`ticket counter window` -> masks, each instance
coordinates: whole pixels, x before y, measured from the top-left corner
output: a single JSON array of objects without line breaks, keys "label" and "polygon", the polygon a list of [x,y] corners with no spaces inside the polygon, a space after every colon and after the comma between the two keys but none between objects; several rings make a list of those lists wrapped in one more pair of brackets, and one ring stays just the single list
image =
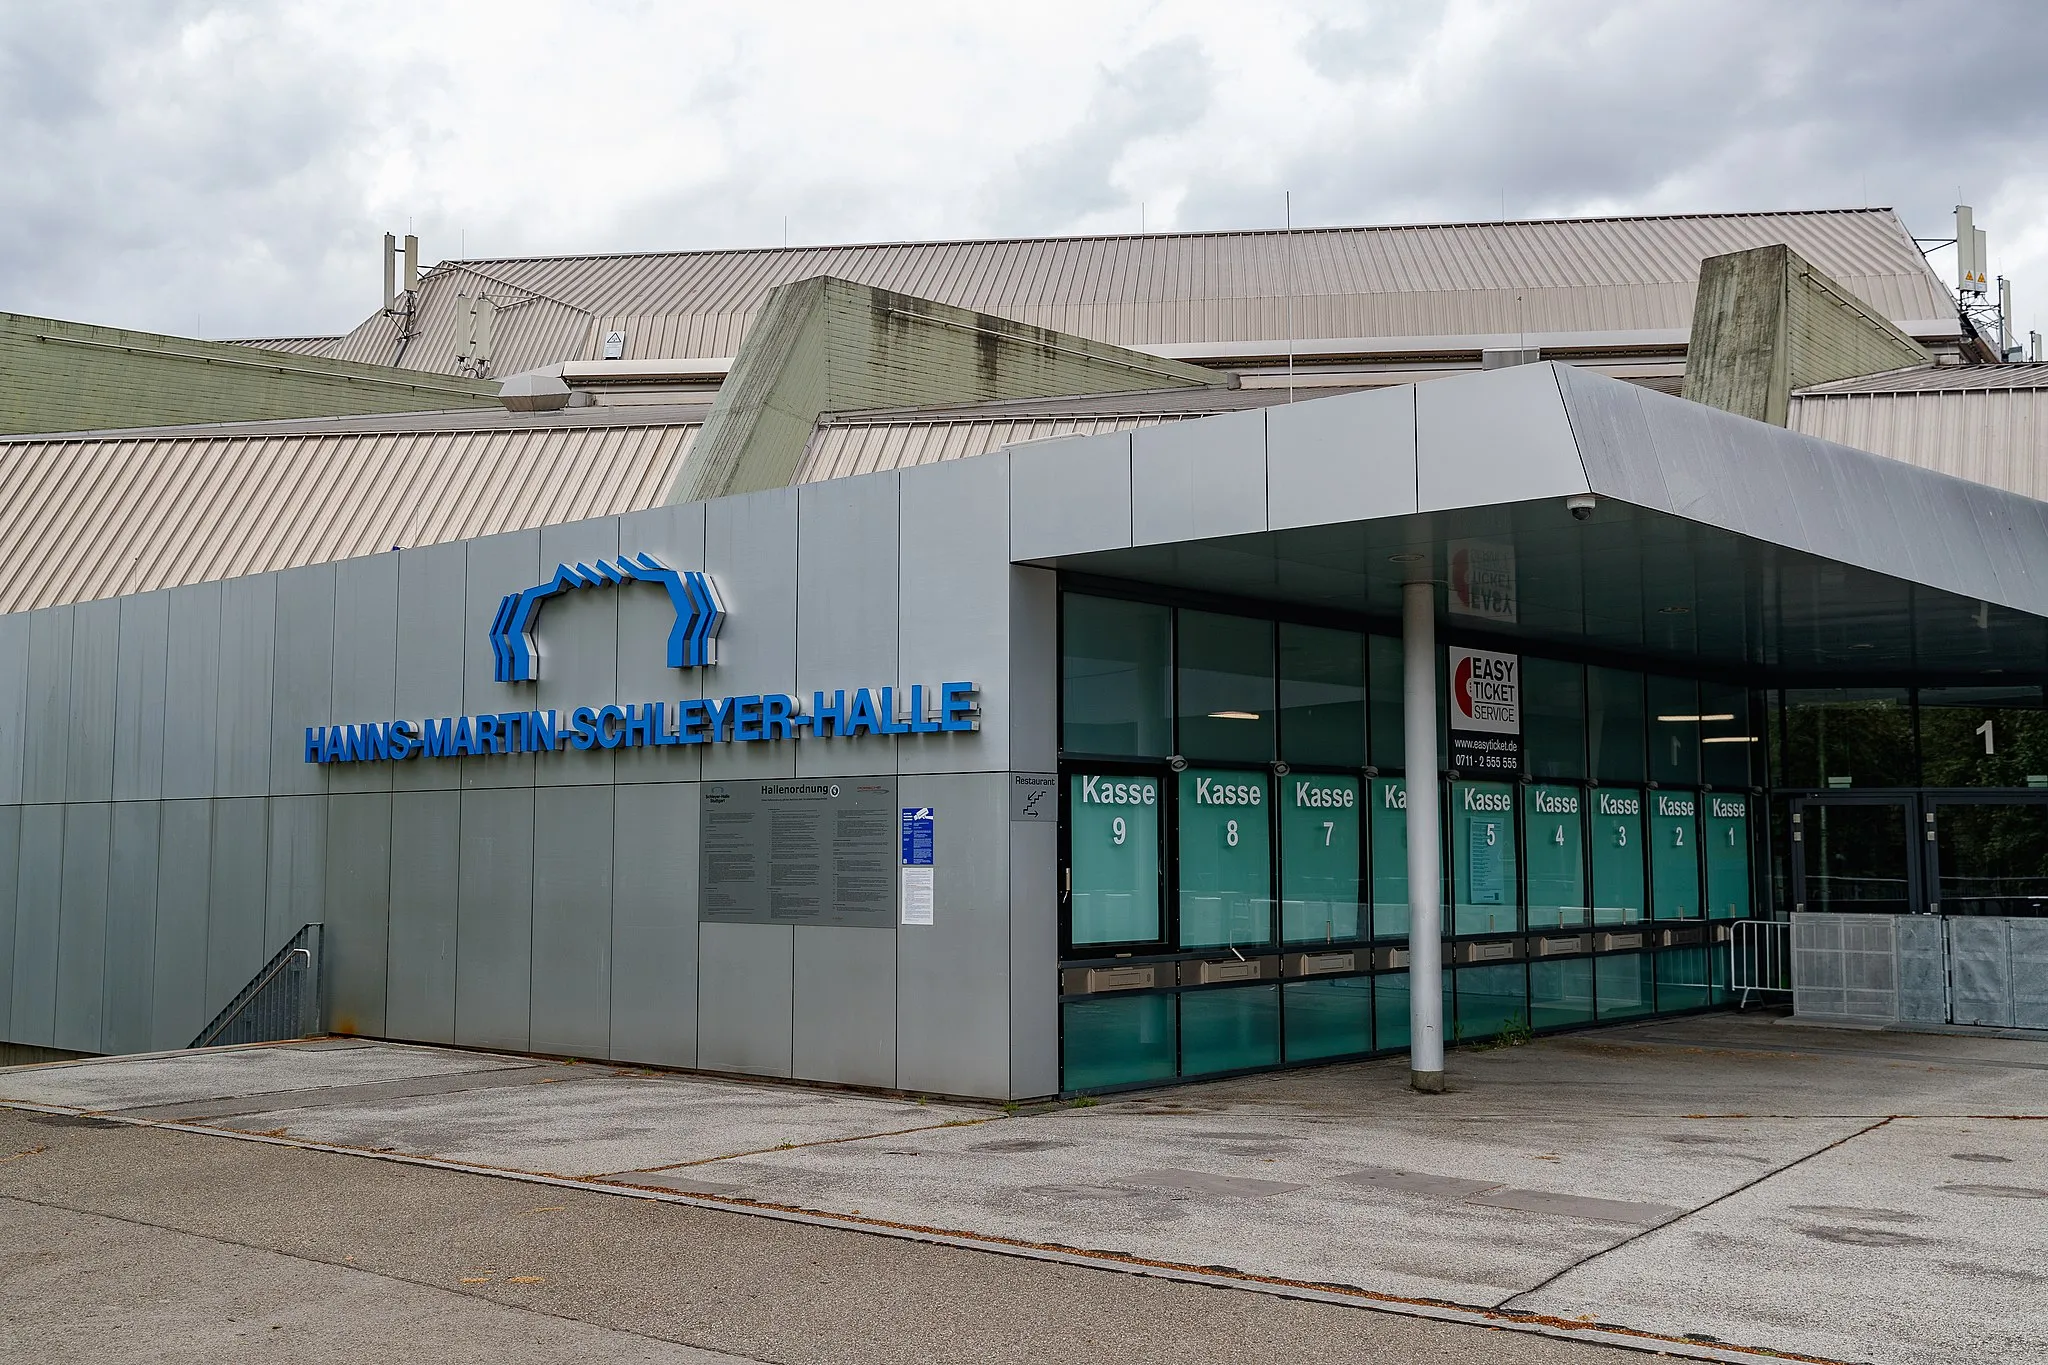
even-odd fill
[{"label": "ticket counter window", "polygon": [[1581,927],[1591,923],[1585,866],[1585,793],[1578,787],[1531,785],[1525,789],[1523,820],[1528,902],[1528,923],[1530,930]]},{"label": "ticket counter window", "polygon": [[1178,614],[1179,646],[1179,752],[1192,758],[1215,761],[1270,762],[1274,755],[1276,698],[1274,669],[1275,627],[1271,621],[1185,610]]},{"label": "ticket counter window", "polygon": [[1590,793],[1592,808],[1590,826],[1593,919],[1596,925],[1634,924],[1645,918],[1645,877],[1643,851],[1643,792],[1635,789],[1597,788]]},{"label": "ticket counter window", "polygon": [[1279,628],[1280,755],[1289,763],[1360,769],[1366,765],[1366,637],[1353,632],[1283,623]]},{"label": "ticket counter window", "polygon": [[1266,773],[1224,769],[1189,769],[1179,775],[1177,862],[1179,923],[1177,940],[1182,948],[1238,947],[1271,943],[1273,935],[1270,820],[1273,799]]},{"label": "ticket counter window", "polygon": [[1408,896],[1406,791],[1402,779],[1374,778],[1368,786],[1370,841],[1371,924],[1374,938],[1407,938],[1410,926]]},{"label": "ticket counter window", "polygon": [[1746,918],[1750,915],[1751,881],[1748,818],[1750,797],[1706,792],[1702,797],[1701,845],[1705,866],[1705,905],[1708,918]]},{"label": "ticket counter window", "polygon": [[1160,894],[1161,783],[1156,776],[1073,773],[1068,780],[1069,817],[1070,937],[1074,946],[1159,942],[1163,937]]},{"label": "ticket counter window", "polygon": [[1649,844],[1653,917],[1659,920],[1696,918],[1701,916],[1700,887],[1701,858],[1697,816],[1699,797],[1693,792],[1650,791],[1649,795]]},{"label": "ticket counter window", "polygon": [[1366,792],[1358,778],[1295,773],[1279,778],[1280,798],[1283,939],[1289,943],[1322,943],[1356,938],[1360,933],[1361,816]]},{"label": "ticket counter window", "polygon": [[1172,752],[1171,611],[1167,607],[1068,593],[1063,597],[1062,744],[1069,753],[1111,756],[1163,757]]},{"label": "ticket counter window", "polygon": [[1515,848],[1514,787],[1503,783],[1455,782],[1451,784],[1452,851],[1455,860],[1453,933],[1460,935],[1512,933],[1518,931],[1520,910]]}]

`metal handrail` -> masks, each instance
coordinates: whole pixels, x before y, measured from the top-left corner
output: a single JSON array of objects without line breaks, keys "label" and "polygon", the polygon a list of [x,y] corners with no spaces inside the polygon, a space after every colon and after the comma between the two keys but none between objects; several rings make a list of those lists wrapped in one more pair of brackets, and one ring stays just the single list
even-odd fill
[{"label": "metal handrail", "polygon": [[266,989],[292,968],[303,965],[311,975],[316,966],[315,952],[308,941],[319,926],[310,924],[303,927],[248,985],[243,988],[200,1033],[189,1046],[196,1048],[211,1046],[235,1024],[252,1007],[265,998]]},{"label": "metal handrail", "polygon": [[1792,995],[1791,962],[1791,923],[1781,920],[1738,920],[1733,922],[1730,948],[1731,990],[1741,992],[1738,1009],[1746,1008],[1752,994],[1762,993]]}]

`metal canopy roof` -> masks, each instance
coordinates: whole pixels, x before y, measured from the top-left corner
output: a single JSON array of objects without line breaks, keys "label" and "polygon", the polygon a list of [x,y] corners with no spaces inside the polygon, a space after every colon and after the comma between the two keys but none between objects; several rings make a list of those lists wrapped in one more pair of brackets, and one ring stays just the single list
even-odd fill
[{"label": "metal canopy roof", "polygon": [[[1445,613],[1446,628],[1514,644],[1549,643],[1756,676],[1816,679],[2048,677],[2048,505],[1551,363],[1120,433],[1012,448],[1012,559],[1098,576],[1385,619],[1398,616],[1401,582],[1417,571],[1443,581],[1456,540],[1478,540],[1513,549],[1519,601],[1514,622]],[[1590,491],[1599,501],[1589,521],[1574,520],[1563,499]]]}]

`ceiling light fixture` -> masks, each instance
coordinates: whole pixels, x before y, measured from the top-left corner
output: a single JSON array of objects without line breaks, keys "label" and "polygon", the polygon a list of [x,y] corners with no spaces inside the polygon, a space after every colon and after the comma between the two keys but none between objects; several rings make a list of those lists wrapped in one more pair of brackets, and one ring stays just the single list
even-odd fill
[{"label": "ceiling light fixture", "polygon": [[1422,562],[1426,556],[1419,553],[1405,552],[1388,556],[1388,562],[1398,564],[1409,564]]},{"label": "ceiling light fixture", "polygon": [[1207,718],[1226,720],[1241,720],[1256,721],[1261,719],[1261,714],[1238,710],[1223,710],[1209,713]]},{"label": "ceiling light fixture", "polygon": [[1659,609],[1662,614],[1668,614],[1677,615],[1690,614],[1692,608],[1681,605],[1667,605]]},{"label": "ceiling light fixture", "polygon": [[1687,722],[1712,722],[1731,721],[1736,717],[1731,713],[1717,713],[1715,714],[1689,715],[1659,715],[1655,718],[1660,722],[1682,723]]},{"label": "ceiling light fixture", "polygon": [[1754,743],[1758,741],[1754,736],[1710,736],[1702,738],[1701,743]]}]

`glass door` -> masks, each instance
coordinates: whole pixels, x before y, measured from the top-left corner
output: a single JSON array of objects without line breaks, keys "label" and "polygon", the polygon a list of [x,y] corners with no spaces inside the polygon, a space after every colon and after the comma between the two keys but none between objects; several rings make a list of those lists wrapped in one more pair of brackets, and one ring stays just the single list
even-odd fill
[{"label": "glass door", "polygon": [[1898,914],[1923,912],[1928,909],[1920,875],[1922,861],[1915,797],[1808,797],[1793,802],[1794,909],[1815,912]]},{"label": "glass door", "polygon": [[1933,908],[1945,915],[2048,917],[2048,798],[1945,798],[1927,800],[1928,848]]}]

